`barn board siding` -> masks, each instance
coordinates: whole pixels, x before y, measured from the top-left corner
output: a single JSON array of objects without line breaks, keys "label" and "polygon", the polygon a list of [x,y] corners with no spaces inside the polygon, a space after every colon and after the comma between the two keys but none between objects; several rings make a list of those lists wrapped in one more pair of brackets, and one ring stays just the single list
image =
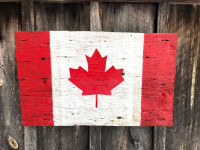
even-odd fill
[{"label": "barn board siding", "polygon": [[21,125],[21,119],[19,93],[17,74],[16,61],[14,43],[14,30],[21,30],[21,8],[20,4],[10,3],[0,3],[0,53],[2,57],[0,64],[0,72],[3,72],[3,83],[0,87],[0,149],[5,150],[10,149],[10,146],[14,147],[18,146],[16,144],[8,143],[8,137],[14,137],[12,139],[16,141],[20,150],[24,149],[24,129]]},{"label": "barn board siding", "polygon": [[200,86],[200,53],[199,49],[200,41],[200,6],[189,6],[169,5],[166,3],[160,3],[158,11],[158,32],[178,32],[177,52],[176,73],[175,81],[174,110],[174,127],[155,127],[154,136],[154,150],[175,150],[179,149],[188,150],[200,150],[200,96],[199,92]]},{"label": "barn board siding", "polygon": [[[82,2],[146,2],[150,3],[151,1],[151,3],[160,2],[167,2],[179,4],[200,4],[200,2],[197,0],[34,0],[32,1],[45,2],[50,2],[55,3],[55,2],[59,3],[64,2],[77,2],[75,3]],[[22,0],[0,0],[0,2],[20,2],[24,0]]]},{"label": "barn board siding", "polygon": [[156,11],[157,5],[155,4],[134,4],[128,3],[130,4],[120,3],[103,3],[103,31],[118,32],[124,32],[153,33],[156,31]]},{"label": "barn board siding", "polygon": [[[58,2],[57,4],[34,2],[34,24],[29,22],[32,13],[29,8],[22,4],[22,9],[20,3],[0,3],[0,63],[1,67],[0,74],[0,80],[3,79],[3,83],[0,87],[1,94],[0,99],[0,149],[6,150],[11,148],[8,142],[9,135],[17,141],[20,150],[27,148],[38,150],[55,149],[109,149],[134,149],[139,150],[146,149],[163,150],[165,149],[170,150],[179,149],[188,150],[192,149],[196,150],[200,149],[200,120],[199,122],[200,114],[199,112],[200,108],[200,69],[199,38],[200,6],[176,5],[170,5],[167,3],[162,3],[158,4],[158,12],[156,12],[157,4],[140,4],[134,3],[130,4],[118,3],[103,3],[102,8],[102,31],[118,31],[125,32],[129,31],[136,32],[162,32],[178,32],[177,70],[175,80],[174,118],[174,127],[157,127],[153,129],[149,127],[102,127],[92,131],[87,127],[29,127],[25,128],[21,126],[21,120],[20,105],[18,89],[17,73],[15,60],[14,39],[13,35],[15,30],[33,30],[70,30],[90,30],[90,7],[89,3],[63,4]],[[97,140],[91,138],[97,136]],[[94,148],[89,144],[96,145]],[[192,4],[193,1],[186,1]],[[14,147],[17,145],[10,145]],[[27,19],[23,17],[25,15]],[[97,144],[91,143],[96,142]]]},{"label": "barn board siding", "polygon": [[60,31],[58,30],[77,31],[89,31],[90,29],[90,20],[89,22],[90,14],[90,8],[89,3],[79,3],[75,4],[75,3],[66,4],[56,3],[57,4],[49,3],[43,3],[35,2],[35,21],[36,29],[37,31],[48,30],[53,30]]}]

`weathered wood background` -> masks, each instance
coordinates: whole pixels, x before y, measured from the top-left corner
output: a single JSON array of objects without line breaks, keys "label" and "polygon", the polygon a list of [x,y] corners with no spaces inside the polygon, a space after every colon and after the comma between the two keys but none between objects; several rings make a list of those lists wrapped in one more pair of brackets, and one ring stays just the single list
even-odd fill
[{"label": "weathered wood background", "polygon": [[[198,0],[184,0],[189,3],[197,2],[192,5],[183,5],[168,3],[130,3],[131,1],[124,3],[117,3],[111,2],[101,3],[85,1],[81,3],[58,3],[62,1],[60,0],[56,3],[48,3],[44,0],[35,2],[31,0],[23,0],[20,2],[12,2],[6,3],[5,0],[1,0],[0,7],[0,103],[0,150],[16,149],[23,150],[85,150],[89,149],[94,150],[115,150],[119,149],[136,150],[200,150],[200,50],[200,8]],[[89,127],[85,126],[69,127],[25,127],[21,126],[20,106],[14,41],[14,30],[63,30],[90,31],[137,32],[151,33],[156,32],[178,32],[177,58],[175,84],[174,111],[174,127]],[[178,0],[172,2],[182,3],[184,1]]]}]

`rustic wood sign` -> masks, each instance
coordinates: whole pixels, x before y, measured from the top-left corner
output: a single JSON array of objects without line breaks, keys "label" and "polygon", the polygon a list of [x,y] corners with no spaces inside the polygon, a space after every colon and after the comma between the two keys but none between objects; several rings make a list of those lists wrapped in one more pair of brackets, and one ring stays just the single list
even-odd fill
[{"label": "rustic wood sign", "polygon": [[176,49],[177,35],[173,33],[162,34],[128,33],[100,32],[79,32],[57,31],[21,31],[15,33],[16,51],[21,107],[22,118],[24,126],[60,126],[83,125],[127,126],[173,126],[173,109],[174,81],[176,61]]}]

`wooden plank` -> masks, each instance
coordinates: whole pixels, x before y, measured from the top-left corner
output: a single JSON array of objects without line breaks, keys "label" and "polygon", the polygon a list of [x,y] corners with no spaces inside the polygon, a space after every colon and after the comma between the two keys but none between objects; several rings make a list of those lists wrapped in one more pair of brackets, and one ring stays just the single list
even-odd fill
[{"label": "wooden plank", "polygon": [[[33,1],[31,0],[22,0],[21,6],[22,10],[21,12],[22,16],[22,30],[25,31],[34,31],[34,14]],[[24,141],[25,149],[33,150],[37,150],[37,127],[24,127]]]},{"label": "wooden plank", "polygon": [[[155,32],[156,5],[150,4],[120,4],[115,3],[111,4],[103,4],[103,31],[122,32]],[[142,149],[147,150],[152,149],[152,128],[150,127],[139,127],[141,128],[133,127],[102,127],[101,140],[102,145],[101,148],[104,149],[133,149],[137,150]],[[128,16],[130,17],[125,17]]]},{"label": "wooden plank", "polygon": [[25,128],[24,126],[24,142],[25,146],[24,146],[25,148],[23,149],[33,150],[37,150],[37,127],[30,127],[26,126]]},{"label": "wooden plank", "polygon": [[35,5],[35,16],[36,20],[40,20],[41,21],[36,21],[36,26],[37,30],[64,30],[64,24],[65,20],[64,15],[64,6],[61,4],[54,4],[56,5],[48,4],[43,4],[36,2]]},{"label": "wooden plank", "polygon": [[[91,2],[90,5],[90,30],[93,31],[102,31],[102,3],[96,2]],[[90,131],[89,134],[89,149],[92,150],[101,150],[101,127],[90,126],[89,131]]]},{"label": "wooden plank", "polygon": [[22,11],[22,30],[25,31],[34,31],[34,11],[33,4],[33,0],[22,0],[22,5],[21,3]]},{"label": "wooden plank", "polygon": [[0,64],[1,71],[3,71],[3,83],[0,87],[0,93],[1,91],[0,98],[0,140],[0,149],[6,150],[11,149],[17,148],[21,150],[24,149],[24,129],[21,125],[20,104],[18,88],[17,72],[14,42],[14,31],[21,30],[20,6],[19,4],[11,3],[12,4],[5,3],[1,3],[0,6],[0,53],[2,57]]},{"label": "wooden plank", "polygon": [[102,31],[102,3],[96,2],[91,2],[90,5],[90,30],[93,31]]},{"label": "wooden plank", "polygon": [[[36,30],[89,30],[89,13],[90,9],[89,4],[53,4],[37,3],[36,1],[35,5],[35,9],[36,15],[35,13],[36,20],[38,20],[36,23]],[[76,150],[89,149],[89,128],[87,127],[82,127],[76,126],[78,127],[38,127],[37,138],[38,143],[37,145],[38,149],[47,150],[52,149],[50,150],[65,149]]]},{"label": "wooden plank", "polygon": [[199,4],[200,2],[195,0],[39,0],[37,1],[44,2],[96,2],[94,1],[101,2],[145,2],[149,3],[162,2],[178,3],[188,3],[192,4],[195,3]]},{"label": "wooden plank", "polygon": [[0,0],[0,2],[21,2],[21,0]]},{"label": "wooden plank", "polygon": [[[112,3],[108,4],[104,4],[103,14],[103,29],[104,31],[119,32],[130,32],[149,33],[153,33],[155,30],[155,24],[156,14],[155,16],[156,10],[156,5],[154,4],[127,4],[115,3]],[[128,18],[125,16],[129,16]]]},{"label": "wooden plank", "polygon": [[200,64],[199,58],[200,59],[199,47],[200,43],[200,28],[199,24],[200,18],[200,6],[172,6],[165,3],[160,3],[158,9],[158,32],[177,32],[178,34],[177,57],[177,61],[175,83],[174,111],[174,127],[170,128],[164,127],[156,127],[154,130],[154,150],[167,149],[193,149],[195,150],[200,148],[200,111],[199,113],[200,105],[199,93],[200,85],[200,74],[199,70]]},{"label": "wooden plank", "polygon": [[[39,2],[44,2],[59,3],[70,3],[74,2],[72,3],[88,2],[126,2],[124,3],[131,2],[136,2],[151,3],[163,2],[167,2],[171,4],[189,4],[200,5],[200,2],[195,0],[33,0]],[[0,0],[0,2],[20,2],[23,0]]]},{"label": "wooden plank", "polygon": [[89,139],[89,149],[92,150],[101,150],[102,149],[101,146],[102,142],[101,144],[101,127],[90,126]]}]

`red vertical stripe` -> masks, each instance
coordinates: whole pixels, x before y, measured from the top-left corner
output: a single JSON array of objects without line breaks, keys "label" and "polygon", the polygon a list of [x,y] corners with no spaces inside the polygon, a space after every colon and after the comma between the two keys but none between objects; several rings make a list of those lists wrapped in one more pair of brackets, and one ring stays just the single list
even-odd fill
[{"label": "red vertical stripe", "polygon": [[34,32],[25,31],[21,32],[15,32],[16,55],[18,75],[19,85],[20,97],[21,107],[22,121],[24,126],[54,126],[53,117],[53,110],[52,93],[51,70],[50,47],[50,35],[49,31],[40,31]]},{"label": "red vertical stripe", "polygon": [[175,69],[176,63],[176,52],[177,34],[144,34],[144,39],[143,62],[143,68],[142,91],[141,114],[141,126],[173,126],[173,108],[174,86]]}]

